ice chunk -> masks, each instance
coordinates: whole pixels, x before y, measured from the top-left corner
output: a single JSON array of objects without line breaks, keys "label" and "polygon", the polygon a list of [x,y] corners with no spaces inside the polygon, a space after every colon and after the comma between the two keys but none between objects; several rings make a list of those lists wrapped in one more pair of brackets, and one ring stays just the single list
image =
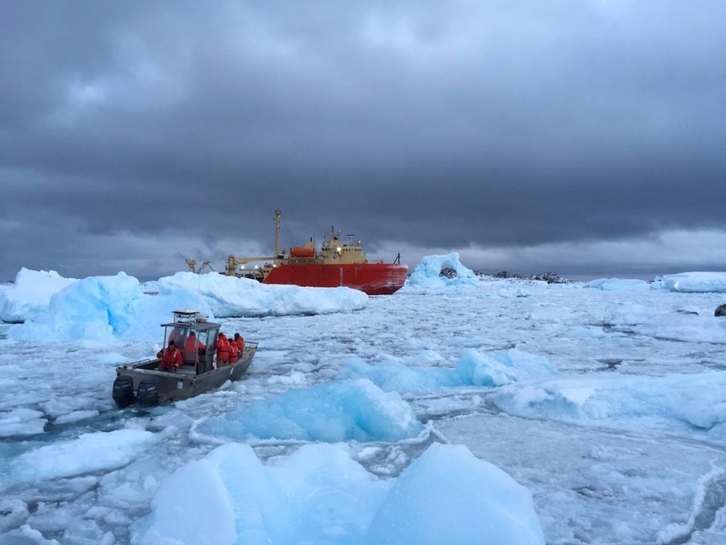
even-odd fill
[{"label": "ice chunk", "polygon": [[393,485],[386,499],[371,523],[366,536],[366,543],[387,544],[414,543],[418,545],[437,545],[445,543],[489,545],[533,545],[546,543],[534,509],[530,492],[492,464],[478,459],[464,446],[433,444],[403,472]]},{"label": "ice chunk", "polygon": [[457,543],[533,545],[544,543],[541,528],[533,510],[530,494],[499,469],[474,457],[465,447],[434,444],[396,480],[386,481],[376,478],[350,458],[344,446],[323,444],[305,445],[289,457],[275,459],[267,465],[262,464],[248,445],[232,443],[218,448],[202,460],[188,463],[164,482],[151,503],[152,513],[132,528],[132,544],[141,545],[156,543],[225,544],[349,543]]},{"label": "ice chunk", "polygon": [[359,359],[350,359],[341,371],[341,376],[345,378],[367,378],[386,391],[393,391],[403,394],[423,395],[439,391],[443,388],[452,388],[466,386],[494,387],[519,381],[556,375],[556,371],[546,358],[514,349],[502,351],[482,352],[467,350],[457,363],[456,368],[418,368],[391,361],[370,365]]},{"label": "ice chunk", "polygon": [[479,353],[472,350],[466,352],[456,365],[463,384],[479,386],[486,386],[495,387],[532,378],[558,374],[557,372],[547,359],[543,357],[513,349],[512,350],[484,353]]},{"label": "ice chunk", "polygon": [[152,502],[152,513],[134,532],[134,543],[153,544],[164,542],[181,543],[188,545],[213,543],[219,545],[237,543],[248,545],[290,542],[292,517],[286,499],[250,447],[245,445],[230,444],[218,448],[201,461],[188,463],[166,480]]},{"label": "ice chunk", "polygon": [[6,412],[0,412],[0,437],[21,436],[29,436],[43,433],[47,421],[43,412],[25,408],[20,408]]},{"label": "ice chunk", "polygon": [[21,323],[25,321],[34,319],[47,310],[51,296],[77,281],[76,279],[62,277],[55,271],[35,271],[22,268],[18,273],[13,284],[4,287],[0,292],[0,321],[11,323]]},{"label": "ice chunk", "polygon": [[232,413],[204,421],[195,429],[200,433],[225,437],[236,440],[254,437],[262,439],[291,439],[313,441],[394,441],[417,436],[422,430],[422,425],[417,419],[411,407],[396,392],[386,393],[368,380],[361,379],[323,384],[309,389],[292,391],[242,407]]},{"label": "ice chunk", "polygon": [[157,439],[151,432],[127,429],[110,432],[103,432],[84,434],[73,440],[58,442],[26,452],[10,462],[10,480],[21,482],[43,480],[74,476],[101,470],[108,470],[123,466],[137,457],[140,449],[149,448]]},{"label": "ice chunk", "polygon": [[[444,288],[452,286],[479,285],[479,281],[475,273],[461,264],[458,253],[454,252],[446,255],[435,255],[425,256],[416,267],[407,280],[403,289],[405,291],[412,289],[429,289]],[[445,269],[450,269],[456,272],[452,277],[440,274]]]}]

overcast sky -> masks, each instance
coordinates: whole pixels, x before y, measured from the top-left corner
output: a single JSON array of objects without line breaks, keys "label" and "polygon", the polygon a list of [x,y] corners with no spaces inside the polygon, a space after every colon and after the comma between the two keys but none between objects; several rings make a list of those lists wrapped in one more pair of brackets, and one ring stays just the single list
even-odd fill
[{"label": "overcast sky", "polygon": [[287,246],[315,237],[318,242],[331,225],[362,240],[371,258],[392,260],[399,251],[411,268],[425,255],[458,251],[464,264],[476,270],[532,273],[552,270],[570,276],[643,276],[690,270],[725,270],[726,260],[726,1],[512,0],[455,2],[397,1],[120,2],[4,0],[0,6],[0,280],[11,280],[22,266],[78,277],[124,271],[145,280],[183,270],[185,256],[210,261],[220,270],[226,254],[272,254],[274,209],[283,209],[282,243]]}]

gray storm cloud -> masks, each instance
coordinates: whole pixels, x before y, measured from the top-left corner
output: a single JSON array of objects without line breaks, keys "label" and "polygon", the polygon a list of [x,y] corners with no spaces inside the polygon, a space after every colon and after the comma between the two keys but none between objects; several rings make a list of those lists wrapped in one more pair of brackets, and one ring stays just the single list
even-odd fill
[{"label": "gray storm cloud", "polygon": [[[168,273],[187,248],[171,247],[182,241],[208,255],[225,255],[220,243],[238,241],[238,248],[270,245],[272,210],[282,207],[292,235],[305,239],[335,224],[364,236],[372,251],[393,245],[418,249],[519,248],[638,239],[667,231],[724,230],[726,160],[721,149],[726,133],[726,7],[723,3],[537,2],[323,2],[312,5],[293,2],[146,2],[53,4],[17,1],[5,3],[0,23],[0,182],[3,194],[0,278],[11,278],[20,267],[61,268],[66,275],[104,274],[125,266],[138,276]],[[602,262],[615,266],[623,255],[602,255]],[[473,266],[487,268],[485,251]]]}]

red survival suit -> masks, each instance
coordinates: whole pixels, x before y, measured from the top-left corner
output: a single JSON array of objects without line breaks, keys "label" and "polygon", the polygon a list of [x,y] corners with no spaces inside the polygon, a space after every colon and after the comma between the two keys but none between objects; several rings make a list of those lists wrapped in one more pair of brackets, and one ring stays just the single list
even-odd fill
[{"label": "red survival suit", "polygon": [[229,342],[230,349],[229,358],[229,363],[232,364],[237,362],[238,360],[239,350],[236,343],[234,341],[230,341],[232,342]]},{"label": "red survival suit", "polygon": [[217,366],[219,367],[225,365],[229,363],[230,348],[230,344],[228,340],[224,334],[220,333],[216,342],[217,356]]},{"label": "red survival suit", "polygon": [[235,337],[234,341],[238,348],[239,352],[239,356],[242,357],[243,355],[244,350],[245,342],[243,337],[237,333]]},{"label": "red survival suit", "polygon": [[170,345],[166,350],[164,350],[161,356],[161,361],[159,365],[159,369],[176,369],[182,365],[182,355],[180,350],[174,345]]},{"label": "red survival suit", "polygon": [[185,363],[194,364],[197,362],[197,355],[200,354],[200,355],[204,352],[205,346],[202,342],[198,340],[194,333],[190,333],[185,342],[183,358]]}]

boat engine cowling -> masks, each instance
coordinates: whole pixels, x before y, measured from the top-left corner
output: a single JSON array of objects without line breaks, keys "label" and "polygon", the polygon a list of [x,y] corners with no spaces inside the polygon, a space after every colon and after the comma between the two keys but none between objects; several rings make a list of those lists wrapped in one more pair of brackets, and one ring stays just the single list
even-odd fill
[{"label": "boat engine cowling", "polygon": [[158,392],[156,384],[150,381],[143,381],[139,384],[136,395],[139,405],[155,405],[159,403]]},{"label": "boat engine cowling", "polygon": [[117,405],[122,408],[132,404],[134,401],[134,390],[132,377],[128,376],[118,376],[115,380],[113,385],[112,396]]}]

